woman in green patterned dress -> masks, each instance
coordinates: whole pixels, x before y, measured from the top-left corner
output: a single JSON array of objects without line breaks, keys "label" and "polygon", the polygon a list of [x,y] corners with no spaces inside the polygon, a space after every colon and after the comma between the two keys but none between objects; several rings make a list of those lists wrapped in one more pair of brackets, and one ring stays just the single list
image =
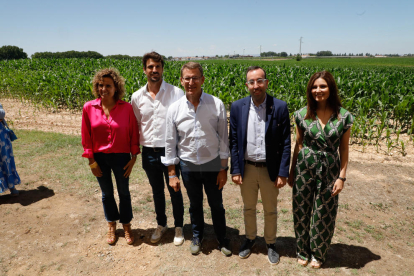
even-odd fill
[{"label": "woman in green patterned dress", "polygon": [[333,236],[338,205],[338,194],[342,191],[346,177],[346,172],[348,160],[350,129],[353,122],[353,117],[348,111],[341,107],[341,103],[338,95],[338,90],[332,74],[326,71],[314,73],[307,86],[307,106],[295,112],[294,116],[296,124],[296,141],[288,184],[293,188],[293,205],[294,225],[297,247],[298,263],[305,267],[311,259],[312,268],[320,268],[324,261]]}]

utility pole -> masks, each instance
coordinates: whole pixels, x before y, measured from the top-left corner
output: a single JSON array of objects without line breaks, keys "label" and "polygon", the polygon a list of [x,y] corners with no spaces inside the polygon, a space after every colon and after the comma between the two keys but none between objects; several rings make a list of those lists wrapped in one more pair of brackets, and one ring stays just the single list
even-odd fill
[{"label": "utility pole", "polygon": [[302,39],[304,37],[300,37],[300,46],[299,53],[301,57],[302,55],[301,51]]},{"label": "utility pole", "polygon": [[243,57],[245,54],[245,49],[243,49]]},{"label": "utility pole", "polygon": [[259,57],[261,58],[261,44],[260,47],[260,53]]}]

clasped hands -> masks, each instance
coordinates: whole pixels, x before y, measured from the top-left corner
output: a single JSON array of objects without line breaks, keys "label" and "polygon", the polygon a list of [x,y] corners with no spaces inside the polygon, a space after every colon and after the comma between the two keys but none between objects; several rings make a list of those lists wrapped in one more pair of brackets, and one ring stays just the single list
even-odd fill
[{"label": "clasped hands", "polygon": [[[218,174],[217,176],[216,185],[218,185],[218,189],[220,190],[223,188],[227,181],[227,171],[225,170],[221,170]],[[169,185],[173,188],[175,192],[178,192],[180,189],[180,179],[176,176],[177,177],[170,178],[169,181]]]},{"label": "clasped hands", "polygon": [[[277,188],[281,188],[285,186],[287,182],[287,178],[286,177],[278,176],[275,182],[274,181],[274,186]],[[235,184],[242,185],[242,176],[240,175],[233,175],[232,178],[232,180]]]}]

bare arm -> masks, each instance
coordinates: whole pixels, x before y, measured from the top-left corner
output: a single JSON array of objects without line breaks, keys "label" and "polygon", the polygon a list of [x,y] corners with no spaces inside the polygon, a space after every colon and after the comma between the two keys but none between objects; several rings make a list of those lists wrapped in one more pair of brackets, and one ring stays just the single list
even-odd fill
[{"label": "bare arm", "polygon": [[170,178],[169,179],[169,184],[174,190],[176,192],[180,190],[180,181],[177,175],[176,176],[175,166],[176,165],[169,165],[168,168],[168,176],[174,176],[176,177]]},{"label": "bare arm", "polygon": [[292,159],[292,163],[290,167],[290,171],[289,176],[288,183],[290,187],[293,187],[294,183],[294,181],[295,175],[294,177],[295,169],[296,165],[299,151],[302,149],[303,145],[303,130],[301,129],[296,125],[296,140],[293,155]]},{"label": "bare arm", "polygon": [[[343,135],[340,142],[339,150],[341,167],[339,176],[342,178],[346,178],[346,172],[348,163],[349,155],[349,147],[350,129],[348,129]],[[344,185],[344,181],[338,178],[335,182],[332,192],[332,196],[335,196],[339,194],[343,189]]]}]

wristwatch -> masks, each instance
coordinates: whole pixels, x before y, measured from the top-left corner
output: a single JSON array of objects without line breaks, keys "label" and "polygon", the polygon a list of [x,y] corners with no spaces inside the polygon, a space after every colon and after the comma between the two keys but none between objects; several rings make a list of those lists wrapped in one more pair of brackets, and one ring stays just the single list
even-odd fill
[{"label": "wristwatch", "polygon": [[225,167],[221,167],[221,169],[219,170],[223,170],[228,171],[229,167],[227,166]]},{"label": "wristwatch", "polygon": [[346,180],[346,178],[339,177],[337,178],[345,182]]}]

